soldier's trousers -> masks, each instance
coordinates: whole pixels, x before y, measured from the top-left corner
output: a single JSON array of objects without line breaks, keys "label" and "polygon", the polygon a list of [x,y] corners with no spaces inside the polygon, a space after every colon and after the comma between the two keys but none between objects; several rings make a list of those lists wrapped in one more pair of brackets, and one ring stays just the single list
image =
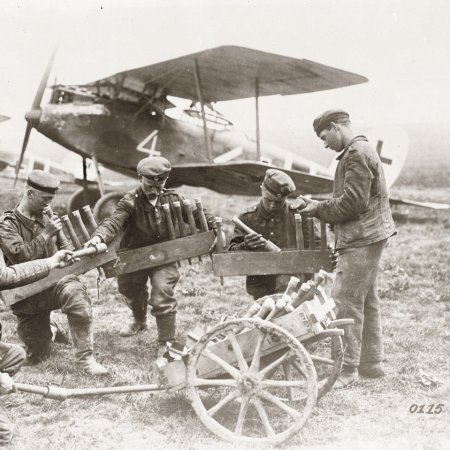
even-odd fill
[{"label": "soldier's trousers", "polygon": [[[118,288],[120,293],[126,297],[128,305],[137,321],[145,321],[147,313],[147,304],[152,305],[151,314],[156,317],[166,315],[170,313],[176,313],[177,302],[174,296],[174,290],[180,277],[176,264],[170,264],[155,268],[143,270],[118,276]],[[150,279],[151,289],[150,296],[147,283]]]},{"label": "soldier's trousers", "polygon": [[[11,306],[12,311],[17,318],[18,323],[17,327],[18,335],[25,345],[29,362],[34,364],[49,356],[51,349],[51,341],[52,335],[50,327],[50,315],[51,311],[59,309],[66,314],[72,332],[77,328],[84,330],[90,326],[92,319],[91,303],[85,287],[76,276],[70,275],[63,278],[53,287]],[[92,353],[94,345],[86,338],[83,343],[85,348],[77,348],[77,352]]]},{"label": "soldier's trousers", "polygon": [[386,240],[384,240],[373,244],[361,247],[343,249],[339,250],[339,257],[336,270],[336,277],[331,294],[336,303],[338,310],[337,318],[351,318],[355,321],[354,325],[345,327],[344,344],[346,348],[344,359],[344,365],[355,366],[366,363],[375,363],[380,362],[384,359],[382,334],[380,302],[377,291],[377,279],[381,256]]},{"label": "soldier's trousers", "polygon": [[[0,342],[0,372],[5,372],[12,376],[17,372],[25,360],[26,354],[22,347],[17,345]],[[0,446],[9,443],[12,439],[14,427],[3,408],[0,405]]]}]

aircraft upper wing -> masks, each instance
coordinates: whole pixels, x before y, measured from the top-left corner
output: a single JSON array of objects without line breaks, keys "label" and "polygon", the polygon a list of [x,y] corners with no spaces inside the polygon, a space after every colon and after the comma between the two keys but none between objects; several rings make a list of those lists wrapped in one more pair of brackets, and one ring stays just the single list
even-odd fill
[{"label": "aircraft upper wing", "polygon": [[[263,163],[248,161],[246,162],[239,162],[219,164],[189,164],[181,166],[172,166],[171,174],[168,180],[167,187],[174,187],[182,185],[205,187],[224,194],[239,195],[257,196],[261,194],[260,187],[268,168],[277,168],[277,167]],[[307,174],[302,172],[282,169],[285,172],[292,178],[297,188],[296,192],[291,195],[308,194],[324,194],[332,192],[333,184],[333,180],[329,178]]]},{"label": "aircraft upper wing", "polygon": [[10,119],[10,117],[6,116],[0,114],[0,123],[6,121]]},{"label": "aircraft upper wing", "polygon": [[236,46],[221,46],[151,65],[122,72],[109,77],[86,84],[81,87],[102,89],[105,93],[109,87],[113,93],[121,89],[125,89],[150,95],[157,93],[193,100],[198,99],[195,75],[195,63],[198,63],[203,100],[207,102],[225,101],[246,98],[255,96],[255,79],[258,78],[259,96],[300,94],[337,88],[367,82],[365,77],[304,59],[298,59]]}]

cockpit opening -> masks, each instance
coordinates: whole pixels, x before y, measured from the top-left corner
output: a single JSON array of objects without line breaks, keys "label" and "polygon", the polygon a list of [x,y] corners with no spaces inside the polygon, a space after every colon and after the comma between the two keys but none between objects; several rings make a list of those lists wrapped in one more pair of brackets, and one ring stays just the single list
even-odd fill
[{"label": "cockpit opening", "polygon": [[[169,116],[194,125],[202,127],[203,125],[202,111],[199,103],[192,103],[189,108],[184,109],[180,111],[181,110],[166,111],[165,113]],[[233,123],[227,119],[210,105],[209,104],[204,107],[205,113],[206,124],[209,129],[222,131],[233,129]]]}]

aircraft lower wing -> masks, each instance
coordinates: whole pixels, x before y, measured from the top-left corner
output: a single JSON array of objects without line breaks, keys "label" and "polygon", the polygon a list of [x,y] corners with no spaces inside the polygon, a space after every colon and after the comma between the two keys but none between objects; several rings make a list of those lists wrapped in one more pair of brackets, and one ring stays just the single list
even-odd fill
[{"label": "aircraft lower wing", "polygon": [[406,199],[402,199],[394,197],[389,198],[391,205],[406,205],[419,207],[432,209],[437,210],[445,210],[450,208],[449,204],[430,202],[425,202],[417,201]]},{"label": "aircraft lower wing", "polygon": [[[174,187],[185,185],[207,188],[223,194],[236,195],[259,196],[261,192],[260,187],[268,168],[280,169],[274,166],[254,161],[217,164],[189,164],[181,166],[173,166],[167,187]],[[325,200],[331,197],[333,186],[333,179],[292,170],[282,169],[286,173],[293,179],[297,189],[291,196],[308,195],[318,200]],[[450,205],[441,203],[417,201],[390,197],[390,205],[407,205],[438,210],[450,209]]]},{"label": "aircraft lower wing", "polygon": [[[248,162],[238,162],[219,164],[189,164],[181,166],[173,166],[168,182],[168,187],[174,187],[182,185],[187,185],[207,188],[223,194],[257,196],[261,194],[260,187],[266,172],[270,168],[280,169],[274,166],[258,162],[246,161]],[[290,175],[296,185],[297,189],[293,195],[306,194],[324,194],[332,192],[333,180],[329,178],[286,169],[281,169],[286,173]]]}]

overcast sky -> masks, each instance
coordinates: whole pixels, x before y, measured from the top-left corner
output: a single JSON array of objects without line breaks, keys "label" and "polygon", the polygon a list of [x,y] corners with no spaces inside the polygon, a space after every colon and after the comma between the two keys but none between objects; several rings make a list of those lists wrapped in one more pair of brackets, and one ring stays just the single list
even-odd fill
[{"label": "overcast sky", "polygon": [[[252,1],[152,0],[44,0],[34,1],[0,0],[1,58],[0,83],[0,113],[16,117],[25,125],[23,114],[28,110],[53,47],[59,41],[59,48],[50,81],[80,83],[105,77],[119,71],[150,64],[219,45],[238,45],[299,58],[304,58],[363,75],[370,81],[358,86],[298,96],[265,98],[261,100],[261,127],[309,127],[314,117],[324,109],[339,107],[348,109],[354,121],[366,123],[450,122],[450,33],[447,26],[450,21],[450,1],[441,0],[377,0],[373,1],[339,0]],[[251,100],[217,105],[238,127],[246,129],[254,126],[254,106]]]}]

